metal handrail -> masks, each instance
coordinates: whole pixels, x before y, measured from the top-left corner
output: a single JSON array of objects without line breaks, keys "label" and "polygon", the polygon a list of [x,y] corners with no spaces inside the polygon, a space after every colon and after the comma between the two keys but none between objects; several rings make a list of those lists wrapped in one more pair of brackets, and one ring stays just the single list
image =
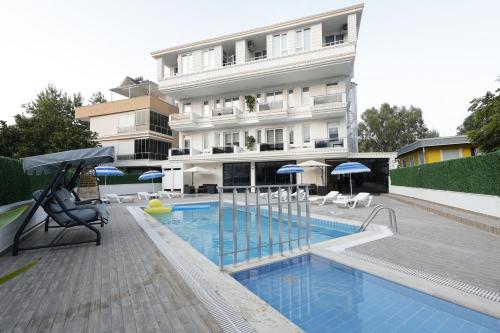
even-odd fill
[{"label": "metal handrail", "polygon": [[[284,244],[288,243],[288,250],[292,251],[295,243],[298,249],[302,248],[301,241],[305,241],[308,248],[310,244],[310,214],[309,189],[308,185],[267,185],[245,186],[218,186],[219,200],[219,266],[222,271],[224,264],[224,259],[227,255],[232,257],[232,264],[236,266],[238,259],[238,253],[245,252],[245,258],[247,262],[250,260],[250,250],[256,250],[258,259],[262,259],[262,248],[268,248],[269,255],[273,256],[273,246],[278,246],[280,255],[283,255],[284,249]],[[246,223],[244,228],[246,236],[244,248],[238,249],[238,210],[237,193],[239,189],[244,191],[244,206],[245,219],[240,223]],[[224,205],[232,205],[232,228],[231,232],[233,244],[231,250],[227,252],[224,248]],[[262,245],[262,224],[261,207],[266,207],[268,212],[268,242]],[[276,243],[273,234],[273,206],[277,206],[278,210],[278,240]],[[296,204],[296,216],[297,230],[296,235],[292,235],[292,204]],[[256,242],[256,247],[251,247],[250,242],[250,236],[251,232],[250,228],[255,228]],[[232,195],[232,203],[228,203],[224,201],[224,190],[229,190]],[[284,240],[282,235],[283,231],[282,223],[288,224],[288,239]],[[255,206],[255,224],[250,223],[251,218],[250,208]],[[278,189],[278,193],[277,201],[273,200],[272,195],[272,189]],[[255,204],[249,204],[249,198],[251,194],[255,194]],[[286,219],[283,213],[283,205],[287,205],[287,209],[288,213]],[[305,204],[305,208],[304,217],[302,214],[301,204]],[[292,198],[291,196],[293,189],[297,193],[296,198]],[[285,197],[280,190],[286,189],[287,194]],[[306,236],[302,235],[302,230],[304,224]],[[255,193],[250,193],[251,189],[255,189]],[[268,194],[261,198],[261,194]]]},{"label": "metal handrail", "polygon": [[374,208],[368,216],[364,221],[360,227],[357,232],[361,232],[365,231],[368,226],[373,220],[379,212],[383,210],[387,210],[389,213],[389,219],[390,227],[394,234],[398,233],[396,214],[394,209],[389,207],[385,207],[384,205],[380,204],[374,207]]}]

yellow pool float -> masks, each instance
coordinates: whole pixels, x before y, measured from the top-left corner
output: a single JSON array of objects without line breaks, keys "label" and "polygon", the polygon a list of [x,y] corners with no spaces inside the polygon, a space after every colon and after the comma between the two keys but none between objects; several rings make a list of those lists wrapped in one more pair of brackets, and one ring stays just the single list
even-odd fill
[{"label": "yellow pool float", "polygon": [[173,210],[172,209],[171,207],[165,207],[160,200],[156,199],[153,199],[149,201],[147,207],[143,210],[147,213],[156,214],[160,214],[169,213]]}]

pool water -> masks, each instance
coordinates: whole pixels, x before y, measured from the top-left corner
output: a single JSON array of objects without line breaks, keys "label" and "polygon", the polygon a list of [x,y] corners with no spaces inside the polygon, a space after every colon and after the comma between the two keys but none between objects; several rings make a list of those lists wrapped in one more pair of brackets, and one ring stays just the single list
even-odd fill
[{"label": "pool water", "polygon": [[500,320],[372,275],[315,255],[308,254],[275,263],[235,273],[233,277],[246,287],[307,332],[481,332],[500,332]]},{"label": "pool water", "polygon": [[[208,209],[183,210],[177,211],[174,206],[174,212],[167,214],[151,214],[154,218],[167,227],[217,265],[219,261],[219,213],[218,202],[202,203],[208,206]],[[311,218],[310,239],[311,244],[324,241],[351,234],[357,230],[355,226],[316,219]],[[224,210],[224,253],[232,252],[233,248],[233,227],[232,222],[233,212],[232,207],[226,206]],[[269,219],[266,210],[261,213],[261,232],[262,256],[268,255],[270,250],[269,243]],[[246,249],[246,238],[245,215],[244,210],[238,210],[237,217],[238,222],[237,231],[237,242],[239,251]],[[255,212],[252,212],[250,218],[250,259],[257,258],[257,238]],[[279,246],[275,244],[279,241],[279,226],[277,215],[273,213],[272,226],[273,254],[279,253]],[[299,229],[297,226],[296,217],[292,216],[291,240],[297,239]],[[284,213],[285,221],[281,223],[282,231],[282,240],[289,241],[288,224]],[[246,251],[238,252],[237,262],[246,261]],[[224,264],[233,264],[233,255],[224,255]],[[305,223],[302,223],[301,232],[303,238],[306,234]],[[297,248],[297,241],[292,241],[293,249]],[[306,245],[304,237],[301,241],[301,245]],[[284,251],[288,250],[288,242],[284,246]],[[183,207],[189,206],[183,203]]]}]

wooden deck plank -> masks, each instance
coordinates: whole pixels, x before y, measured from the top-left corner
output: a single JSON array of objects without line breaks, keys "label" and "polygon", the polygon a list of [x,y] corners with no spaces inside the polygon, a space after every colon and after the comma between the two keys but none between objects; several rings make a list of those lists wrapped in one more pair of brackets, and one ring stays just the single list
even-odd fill
[{"label": "wooden deck plank", "polygon": [[[218,325],[173,268],[157,250],[124,207],[111,207],[111,223],[102,229],[102,246],[92,244],[54,249],[21,252],[19,256],[13,257],[7,252],[0,256],[0,269],[5,270],[17,269],[35,258],[43,257],[38,264],[20,276],[0,286],[0,332],[170,332],[220,332]],[[46,234],[41,230],[36,230],[33,236],[26,240],[24,245],[40,243],[56,234],[53,229]],[[89,238],[95,236],[87,230],[67,230],[64,240]]]}]

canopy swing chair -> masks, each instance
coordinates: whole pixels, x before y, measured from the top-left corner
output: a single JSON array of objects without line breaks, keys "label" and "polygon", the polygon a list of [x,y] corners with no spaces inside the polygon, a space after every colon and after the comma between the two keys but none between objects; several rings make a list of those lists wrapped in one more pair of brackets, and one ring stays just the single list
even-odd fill
[{"label": "canopy swing chair", "polygon": [[[99,198],[82,201],[74,189],[84,168],[91,167],[104,163],[114,162],[114,147],[103,147],[101,148],[93,148],[73,150],[24,158],[22,160],[23,168],[26,173],[30,175],[52,174],[52,178],[45,189],[34,191],[33,196],[35,202],[19,227],[14,237],[12,253],[15,257],[20,251],[96,242],[99,246],[101,241],[101,232],[93,225],[103,225],[107,223],[108,215],[106,207]],[[39,207],[43,208],[47,216],[44,221],[46,233],[49,228],[64,228],[61,232],[57,234],[49,244],[27,247],[20,247],[20,242],[22,235],[40,224],[38,224],[25,230],[30,220]],[[96,234],[95,239],[63,243],[58,241],[66,230],[73,227],[84,227]],[[65,179],[69,177],[69,181],[65,184]],[[50,225],[51,221],[55,221],[55,225]]]}]

